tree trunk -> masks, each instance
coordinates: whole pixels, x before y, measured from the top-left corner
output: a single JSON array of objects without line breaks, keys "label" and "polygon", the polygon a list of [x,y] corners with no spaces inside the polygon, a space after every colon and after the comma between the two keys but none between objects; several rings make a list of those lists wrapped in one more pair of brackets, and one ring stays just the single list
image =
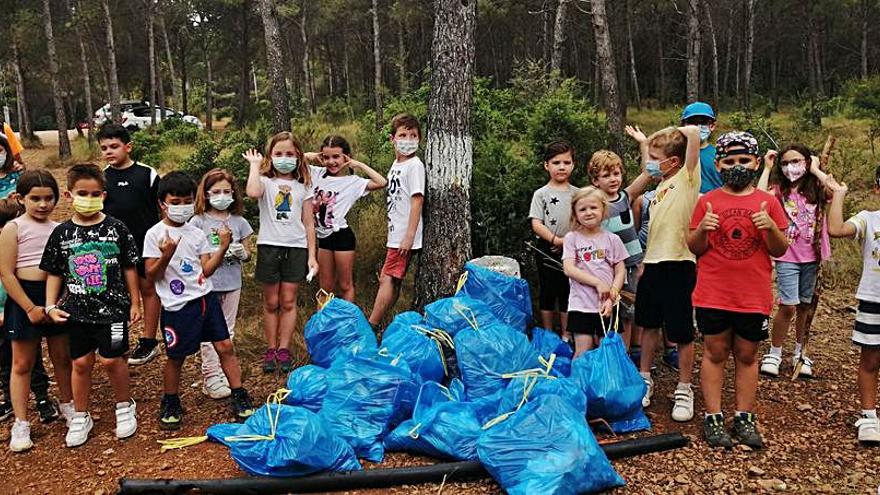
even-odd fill
[{"label": "tree trunk", "polygon": [[566,8],[570,0],[558,0],[555,18],[553,36],[553,47],[550,66],[551,72],[561,76],[562,53],[565,41],[566,27]]},{"label": "tree trunk", "polygon": [[310,52],[310,46],[307,28],[307,1],[303,0],[301,17],[300,30],[301,38],[303,46],[302,69],[304,78],[303,85],[306,93],[310,114],[316,113],[316,102],[314,86],[311,75]]},{"label": "tree trunk", "polygon": [[383,85],[381,55],[380,30],[378,7],[378,0],[372,0],[372,10],[371,8],[373,35],[373,50],[374,72],[374,105],[376,121],[375,125],[376,129],[380,129],[384,123],[383,110]]},{"label": "tree trunk", "polygon": [[688,104],[699,99],[700,65],[701,38],[700,23],[700,0],[687,0],[687,23],[688,27],[687,46],[686,96]]},{"label": "tree trunk", "polygon": [[208,50],[205,51],[206,57],[206,70],[207,74],[206,81],[206,119],[205,126],[208,131],[213,131],[213,92],[212,69],[211,61]]},{"label": "tree trunk", "polygon": [[159,111],[160,121],[164,121],[166,118],[166,103],[162,70],[162,63],[160,54],[157,51],[156,55],[157,79],[157,99]]},{"label": "tree trunk", "polygon": [[34,142],[36,137],[34,133],[30,115],[30,111],[26,94],[26,84],[21,69],[21,60],[15,33],[13,32],[9,37],[12,50],[12,65],[15,82],[16,92],[16,96],[19,107],[19,132],[27,141]]},{"label": "tree trunk", "polygon": [[860,22],[861,32],[860,55],[861,78],[865,80],[868,76],[868,40],[869,16],[871,1],[865,0],[861,0],[861,10],[860,14],[861,18],[861,24]]},{"label": "tree trunk", "polygon": [[[178,43],[180,55],[181,78],[180,83],[182,111],[184,114],[188,114],[188,92],[187,88],[188,80],[186,54],[187,56],[187,42],[185,38]],[[209,55],[206,50],[206,60],[209,60]]]},{"label": "tree trunk", "polygon": [[91,147],[94,141],[94,109],[93,105],[89,64],[83,36],[81,26],[82,19],[78,14],[74,23],[80,51],[80,58],[83,76],[83,80],[86,111],[86,121],[88,125],[88,145]]},{"label": "tree trunk", "polygon": [[64,108],[62,90],[58,80],[59,76],[59,66],[54,38],[50,5],[50,0],[42,0],[44,29],[46,38],[49,64],[49,68],[52,90],[53,101],[55,110],[56,124],[58,130],[59,140],[59,155],[62,160],[68,160],[71,156],[71,150],[70,143],[67,131],[68,129],[67,116]]},{"label": "tree trunk", "polygon": [[734,7],[732,4],[729,10],[726,47],[723,83],[722,90],[724,94],[729,95],[729,82],[730,64],[732,59],[734,22]]},{"label": "tree trunk", "polygon": [[406,23],[401,19],[400,12],[402,8],[398,2],[397,10],[398,10],[397,30],[398,46],[398,56],[399,88],[401,95],[407,92],[409,88],[407,70],[407,58],[405,38],[406,30]]},{"label": "tree trunk", "polygon": [[778,49],[775,45],[770,60],[770,91],[771,107],[774,112],[778,109],[779,96],[778,91],[778,63],[779,53]]},{"label": "tree trunk", "polygon": [[542,39],[542,48],[543,52],[542,61],[542,65],[545,70],[549,70],[551,63],[552,55],[552,51],[551,34],[552,36],[551,10],[546,4],[552,0],[543,0],[541,13],[543,26]]},{"label": "tree trunk", "polygon": [[661,29],[660,34],[657,39],[658,41],[657,45],[658,53],[659,76],[658,91],[659,95],[658,97],[661,108],[665,108],[667,101],[666,65],[665,60],[666,54],[664,50],[664,36]]},{"label": "tree trunk", "polygon": [[637,73],[631,23],[631,13],[630,9],[631,5],[627,0],[626,9],[626,19],[627,35],[629,58],[630,72],[633,89],[633,93],[637,109],[641,111],[641,99]]},{"label": "tree trunk", "polygon": [[434,0],[434,39],[432,48],[431,85],[427,126],[426,163],[426,200],[424,214],[424,245],[430,245],[431,249],[424,250],[417,275],[415,306],[420,307],[454,291],[460,269],[471,256],[470,203],[470,188],[473,160],[473,151],[470,122],[475,59],[474,36],[476,21],[476,1],[450,0]]},{"label": "tree trunk", "polygon": [[154,0],[144,0],[147,29],[147,37],[149,68],[149,94],[150,120],[151,126],[156,124],[157,81],[155,44]]},{"label": "tree trunk", "polygon": [[158,18],[160,31],[163,39],[166,55],[171,84],[169,88],[169,96],[173,97],[175,85],[177,80],[176,72],[175,72],[171,48],[164,20],[164,15],[160,12]]},{"label": "tree trunk", "polygon": [[711,7],[708,1],[703,0],[702,7],[707,23],[710,36],[712,67],[712,85],[713,103],[717,108],[720,103],[719,80],[719,59],[717,45],[717,39],[711,12]]},{"label": "tree trunk", "polygon": [[260,0],[261,14],[264,27],[267,62],[267,71],[270,81],[270,97],[272,104],[272,119],[275,132],[291,131],[291,119],[286,82],[284,74],[284,61],[282,51],[282,44],[275,8],[274,0]]},{"label": "tree trunk", "polygon": [[747,25],[745,42],[744,67],[743,72],[744,76],[743,85],[743,91],[745,107],[747,110],[751,110],[750,103],[750,90],[752,66],[753,61],[754,39],[755,10],[756,0],[748,0],[746,5]]},{"label": "tree trunk", "polygon": [[108,64],[109,87],[111,114],[113,123],[121,124],[122,118],[120,106],[120,92],[117,67],[113,26],[111,13],[108,0],[101,0],[104,16],[104,20],[106,32],[106,44]]},{"label": "tree trunk", "polygon": [[625,117],[625,110],[620,101],[619,87],[616,67],[606,11],[606,0],[591,0],[593,29],[596,42],[597,58],[598,67],[601,73],[601,82],[603,98],[609,127],[613,140],[612,147],[619,152],[623,142],[623,136]]},{"label": "tree trunk", "polygon": [[239,69],[238,107],[235,121],[237,126],[243,127],[247,119],[247,111],[250,92],[250,67],[251,53],[248,45],[249,35],[249,24],[248,14],[250,7],[250,1],[246,0],[242,2],[240,10],[240,32]]}]

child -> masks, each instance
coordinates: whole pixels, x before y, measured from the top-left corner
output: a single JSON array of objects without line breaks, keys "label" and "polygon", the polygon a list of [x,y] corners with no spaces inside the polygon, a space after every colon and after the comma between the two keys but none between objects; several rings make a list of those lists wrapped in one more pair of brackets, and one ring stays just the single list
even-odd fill
[{"label": "child", "polygon": [[425,191],[425,166],[416,154],[421,136],[420,124],[416,118],[408,114],[398,114],[391,121],[392,133],[390,138],[395,150],[395,159],[388,174],[387,207],[388,231],[386,256],[380,275],[379,286],[369,321],[374,328],[378,328],[387,313],[394,305],[399,295],[400,286],[412,259],[422,249],[422,209]]},{"label": "child", "polygon": [[[216,270],[211,278],[213,289],[220,303],[230,336],[231,341],[234,337],[234,329],[241,295],[242,279],[242,263],[250,259],[250,252],[246,246],[254,230],[242,215],[243,203],[238,182],[227,170],[216,168],[206,173],[199,184],[196,196],[195,215],[189,223],[202,231],[211,249],[215,251],[220,249],[219,231],[225,228],[232,232],[232,240],[220,266]],[[231,389],[220,365],[219,358],[211,343],[203,342],[201,346],[203,393],[213,399],[223,399],[231,396]]]},{"label": "child", "polygon": [[723,182],[715,166],[716,148],[709,140],[716,127],[716,114],[709,104],[697,101],[687,105],[683,110],[680,123],[682,126],[695,125],[699,127],[700,137],[700,157],[701,179],[700,194],[704,194],[722,186]]},{"label": "child", "polygon": [[39,267],[47,272],[45,312],[54,323],[66,329],[70,338],[70,356],[73,360],[72,388],[75,408],[65,439],[66,447],[76,447],[85,443],[94,424],[88,411],[91,376],[97,349],[100,361],[107,373],[115,396],[116,436],[119,440],[131,437],[137,429],[136,406],[130,395],[128,365],[123,356],[128,349],[129,326],[140,320],[136,265],[139,259],[134,239],[122,222],[101,212],[105,195],[105,178],[100,168],[92,164],[77,164],[68,171],[66,199],[71,200],[74,213],[71,219],[55,228],[49,238]]},{"label": "child", "polygon": [[734,357],[736,413],[731,434],[740,443],[753,448],[763,448],[763,442],[756,423],[755,406],[758,384],[757,355],[760,343],[768,337],[767,322],[772,306],[771,276],[773,267],[771,257],[781,256],[788,248],[788,240],[784,232],[788,223],[780,203],[771,195],[752,186],[760,161],[757,142],[751,134],[744,132],[729,132],[719,137],[717,144],[717,167],[725,185],[700,197],[691,219],[687,246],[698,256],[697,283],[692,295],[698,327],[703,336],[704,349],[701,367],[701,385],[706,411],[703,434],[710,447],[732,448],[733,443],[724,426],[721,402],[726,362],[732,351]]},{"label": "child", "polygon": [[[625,178],[623,161],[616,153],[606,150],[599,150],[592,155],[587,167],[592,184],[606,194],[608,201],[608,214],[602,226],[611,233],[617,235],[624,242],[628,255],[625,261],[626,273],[625,289],[634,295],[639,274],[639,266],[644,256],[639,239],[632,207],[632,203],[644,190],[651,181],[650,175],[643,171],[629,186],[622,188]],[[633,309],[631,305],[621,303],[624,326],[622,337],[625,347],[629,348],[632,327]],[[639,136],[639,143],[646,147],[647,139],[639,129],[627,126],[627,132],[631,135],[635,134]],[[642,154],[647,158],[647,152]]]},{"label": "child", "polygon": [[[104,202],[104,213],[123,222],[134,238],[140,254],[143,250],[143,245],[146,232],[160,220],[158,208],[157,191],[159,175],[153,168],[132,160],[130,156],[132,145],[128,131],[119,124],[107,124],[100,129],[97,136],[102,155],[108,166],[104,170],[106,181],[106,198]],[[143,365],[158,355],[159,349],[156,337],[160,308],[160,302],[153,286],[146,279],[144,264],[141,262],[136,266],[139,277],[139,291],[143,306],[143,332],[127,362],[132,365]]]},{"label": "child", "polygon": [[48,239],[57,223],[49,220],[59,197],[58,185],[47,170],[32,170],[23,173],[16,186],[19,203],[24,206],[24,214],[9,221],[0,233],[0,278],[8,294],[4,315],[4,327],[12,343],[13,364],[10,385],[15,421],[11,431],[10,448],[13,452],[26,451],[33,446],[30,436],[30,425],[27,419],[27,401],[30,390],[30,376],[42,338],[46,337],[62,402],[60,411],[69,422],[74,412],[71,389],[71,364],[65,327],[48,324],[48,318],[45,312],[46,284],[47,273],[38,267]]},{"label": "child", "polygon": [[197,185],[183,172],[171,172],[160,180],[158,194],[163,220],[148,231],[145,238],[144,255],[148,279],[153,283],[162,304],[161,319],[167,358],[163,373],[164,394],[160,406],[160,429],[177,429],[181,426],[183,411],[178,394],[181,370],[186,357],[198,351],[201,342],[212,342],[231,389],[231,403],[233,412],[238,419],[250,417],[254,409],[247,391],[242,387],[240,365],[234,353],[224,316],[210,278],[223,261],[224,256],[231,243],[231,231],[224,227],[219,230],[219,250],[210,246],[201,230],[187,223],[194,214],[194,203]]},{"label": "child", "polygon": [[625,261],[629,253],[620,237],[603,229],[603,221],[607,216],[609,207],[605,192],[595,187],[585,187],[574,192],[571,202],[570,223],[574,228],[564,236],[563,256],[564,273],[570,279],[570,292],[568,304],[568,329],[574,337],[575,358],[597,345],[602,338],[614,304],[625,281],[626,273]]},{"label": "child", "polygon": [[676,128],[669,127],[656,132],[647,139],[647,152],[646,171],[654,177],[662,179],[650,207],[651,221],[649,225],[647,248],[644,261],[644,271],[637,290],[634,324],[642,327],[640,370],[648,387],[642,405],[649,407],[654,388],[651,372],[655,350],[660,341],[660,328],[665,328],[668,339],[679,346],[679,382],[675,390],[672,418],[677,421],[689,421],[693,416],[693,391],[691,385],[694,354],[694,334],[691,295],[695,282],[695,257],[688,249],[684,234],[699,193],[700,175],[697,169],[700,139],[699,130],[695,125]]},{"label": "child", "polygon": [[819,263],[830,257],[830,243],[823,211],[826,200],[824,184],[828,176],[819,169],[818,157],[812,156],[808,148],[801,144],[792,144],[777,155],[781,157],[781,168],[774,169],[777,152],[770,150],[765,157],[765,167],[758,184],[759,188],[770,191],[784,208],[789,221],[786,231],[790,244],[785,254],[776,259],[776,277],[779,306],[773,320],[771,348],[761,361],[760,372],[777,377],[782,358],[782,348],[793,317],[795,317],[796,341],[793,363],[803,360],[799,376],[812,377],[812,359],[801,355],[807,315],[815,292]]},{"label": "child", "polygon": [[[860,347],[860,355],[857,381],[861,406],[861,415],[855,425],[858,429],[858,441],[873,444],[880,444],[880,421],[877,416],[876,407],[878,373],[880,366],[880,279],[877,268],[880,255],[880,211],[862,211],[843,222],[843,209],[847,186],[829,177],[825,183],[834,192],[828,218],[828,230],[831,237],[844,238],[855,238],[861,242],[863,263],[861,279],[856,294],[859,303],[852,338],[853,342]],[[880,166],[875,171],[873,193],[880,194]]]},{"label": "child", "polygon": [[[320,285],[323,290],[339,294],[345,300],[354,301],[355,291],[353,281],[353,272],[356,244],[355,235],[346,220],[346,215],[357,200],[368,193],[385,187],[388,181],[380,174],[364,163],[351,158],[350,144],[342,136],[332,135],[326,137],[322,143],[320,153],[308,154],[310,158],[317,158],[324,167],[314,169],[314,192],[313,205],[315,217],[315,228],[319,246],[318,262],[322,269],[320,273]],[[353,171],[362,171],[369,179],[362,178],[352,173],[347,173],[349,169]]]},{"label": "child", "polygon": [[536,264],[538,269],[539,291],[539,304],[542,326],[548,329],[554,329],[558,314],[560,332],[566,340],[571,339],[567,330],[567,308],[569,297],[569,282],[561,267],[563,242],[565,235],[569,232],[571,213],[571,199],[577,187],[568,182],[574,167],[575,148],[568,141],[555,141],[545,145],[543,154],[544,168],[550,176],[548,183],[533,192],[529,215],[532,230],[537,238]]},{"label": "child", "polygon": [[278,367],[286,374],[294,368],[289,350],[291,337],[296,324],[297,312],[297,292],[300,284],[318,273],[314,217],[310,201],[313,197],[310,169],[305,161],[301,147],[290,132],[282,132],[271,137],[267,143],[265,159],[257,150],[250,150],[242,155],[251,164],[245,192],[249,197],[259,200],[260,226],[257,242],[257,261],[255,277],[263,286],[264,316],[263,323],[268,346],[262,365],[264,373],[273,373]]}]

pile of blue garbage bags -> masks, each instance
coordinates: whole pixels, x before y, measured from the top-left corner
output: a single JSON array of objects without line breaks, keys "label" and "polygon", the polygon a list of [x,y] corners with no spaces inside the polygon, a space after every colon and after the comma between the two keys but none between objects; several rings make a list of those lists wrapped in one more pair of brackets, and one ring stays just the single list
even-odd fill
[{"label": "pile of blue garbage bags", "polygon": [[361,470],[360,459],[380,463],[387,451],[416,453],[444,460],[478,460],[508,494],[590,493],[624,485],[589,428],[588,419],[603,418],[617,434],[651,428],[640,406],[645,385],[626,353],[619,335],[610,331],[597,348],[573,360],[572,348],[551,331],[531,327],[532,315],[529,287],[526,281],[468,263],[457,294],[426,305],[423,314],[411,312],[400,313],[384,331],[380,343],[360,309],[347,301],[331,297],[306,324],[304,333],[312,364],[291,371],[286,387],[243,424],[217,424],[208,429],[208,437],[229,447],[232,457],[247,473],[271,476],[303,476],[319,472]]}]

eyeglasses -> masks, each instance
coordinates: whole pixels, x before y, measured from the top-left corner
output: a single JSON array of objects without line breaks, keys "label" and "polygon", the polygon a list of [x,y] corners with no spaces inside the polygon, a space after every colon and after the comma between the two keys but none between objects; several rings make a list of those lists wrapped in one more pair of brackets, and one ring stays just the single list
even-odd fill
[{"label": "eyeglasses", "polygon": [[806,160],[800,159],[796,160],[782,161],[781,164],[783,166],[798,165],[805,164]]}]

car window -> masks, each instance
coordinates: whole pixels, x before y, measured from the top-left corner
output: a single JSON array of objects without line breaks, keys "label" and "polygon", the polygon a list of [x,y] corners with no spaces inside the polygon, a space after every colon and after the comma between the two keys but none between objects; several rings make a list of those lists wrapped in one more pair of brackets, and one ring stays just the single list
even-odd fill
[{"label": "car window", "polygon": [[150,108],[148,107],[136,107],[138,108],[134,108],[130,111],[137,117],[149,117],[150,115]]}]

